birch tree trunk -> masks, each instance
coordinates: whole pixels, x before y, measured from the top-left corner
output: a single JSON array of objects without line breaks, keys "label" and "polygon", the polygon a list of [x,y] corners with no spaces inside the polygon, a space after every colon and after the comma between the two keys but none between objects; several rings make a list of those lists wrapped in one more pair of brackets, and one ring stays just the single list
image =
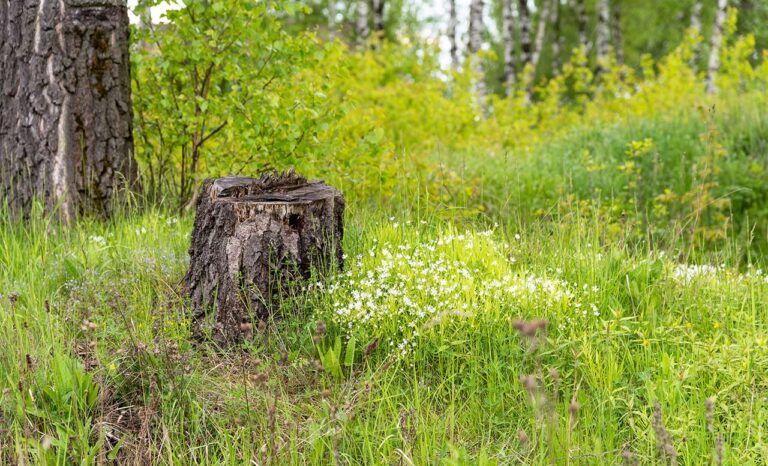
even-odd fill
[{"label": "birch tree trunk", "polygon": [[695,1],[692,7],[690,21],[690,28],[697,33],[701,33],[701,19],[702,5],[701,1]]},{"label": "birch tree trunk", "polygon": [[459,64],[458,59],[457,32],[457,27],[458,23],[456,5],[456,0],[449,0],[449,15],[448,30],[447,32],[449,40],[451,63],[453,68],[457,69]]},{"label": "birch tree trunk", "polygon": [[369,7],[368,0],[358,0],[357,4],[356,21],[356,37],[357,45],[360,50],[364,50],[366,46],[370,33],[369,26]]},{"label": "birch tree trunk", "polygon": [[531,101],[536,72],[540,58],[546,32],[546,28],[549,21],[549,17],[551,10],[551,0],[543,0],[541,7],[541,11],[537,27],[536,35],[531,55],[529,71],[529,75],[526,78],[527,83],[525,96],[527,103]]},{"label": "birch tree trunk", "polygon": [[575,0],[574,7],[576,14],[579,41],[579,45],[583,48],[586,55],[590,54],[591,44],[589,40],[588,29],[588,18],[586,10],[585,0]]},{"label": "birch tree trunk", "polygon": [[724,24],[726,17],[728,4],[728,0],[718,0],[718,5],[710,41],[710,47],[706,81],[706,92],[713,95],[717,90],[715,79],[720,66],[720,55],[722,44]]},{"label": "birch tree trunk", "polygon": [[[692,7],[690,19],[690,30],[698,36],[701,36],[702,30],[701,15],[702,9],[702,5],[701,1],[696,1]],[[693,70],[697,71],[697,63],[700,52],[700,43],[698,42],[694,45],[693,54],[689,63]]]},{"label": "birch tree trunk", "polygon": [[554,0],[554,4],[551,17],[552,29],[553,29],[552,50],[552,70],[555,75],[559,74],[561,66],[561,56],[563,47],[564,39],[561,28],[561,8],[559,0]]},{"label": "birch tree trunk", "polygon": [[503,0],[502,5],[502,20],[504,48],[504,72],[503,79],[505,91],[508,96],[514,94],[514,87],[516,80],[516,68],[515,33],[516,26],[514,21],[513,0]]},{"label": "birch tree trunk", "polygon": [[486,91],[485,87],[483,66],[478,54],[482,45],[482,37],[484,28],[483,17],[484,4],[483,0],[471,0],[470,6],[468,51],[475,69],[476,79],[476,89],[480,106],[483,107],[484,105]]},{"label": "birch tree trunk", "polygon": [[523,71],[527,65],[531,62],[532,54],[531,31],[531,24],[530,13],[527,0],[518,0],[518,11],[520,26],[521,61]]},{"label": "birch tree trunk", "polygon": [[385,26],[384,13],[385,0],[372,0],[373,8],[373,30],[376,35],[377,39],[382,40]]},{"label": "birch tree trunk", "polygon": [[115,198],[135,185],[137,177],[133,156],[130,69],[128,50],[129,27],[126,3],[121,0],[0,0],[0,137],[0,204],[7,203],[14,215],[28,217],[34,198],[41,199],[49,211],[56,208],[61,220],[67,223],[79,213],[92,212],[105,216],[109,216]]},{"label": "birch tree trunk", "polygon": [[598,12],[596,30],[597,39],[596,40],[597,50],[598,70],[602,69],[607,62],[610,54],[610,10],[608,0],[598,0],[597,5]]},{"label": "birch tree trunk", "polygon": [[541,8],[540,17],[537,26],[537,30],[531,56],[532,73],[535,74],[540,58],[546,34],[547,25],[550,21],[549,17],[552,9],[552,0],[543,0]]},{"label": "birch tree trunk", "polygon": [[623,41],[621,23],[621,10],[619,2],[615,1],[611,13],[611,33],[616,60],[618,64],[624,64],[624,58]]},{"label": "birch tree trunk", "polygon": [[327,8],[328,22],[327,20],[328,32],[328,36],[330,40],[334,40],[336,37],[336,13],[337,15],[335,0],[328,0]]}]

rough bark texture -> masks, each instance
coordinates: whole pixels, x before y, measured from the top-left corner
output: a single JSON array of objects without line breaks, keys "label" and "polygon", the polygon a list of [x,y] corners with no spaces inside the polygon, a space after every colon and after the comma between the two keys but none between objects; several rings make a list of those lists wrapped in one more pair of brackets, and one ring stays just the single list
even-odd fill
[{"label": "rough bark texture", "polygon": [[[690,15],[690,29],[694,35],[700,36],[702,32],[701,16],[702,10],[702,1],[695,1],[692,7]],[[693,53],[689,63],[695,72],[697,68],[697,62],[699,58],[700,48],[700,43],[697,41],[694,46]]]},{"label": "rough bark texture", "polygon": [[720,67],[720,56],[725,22],[728,4],[728,0],[718,0],[718,4],[711,36],[710,41],[710,46],[706,82],[706,92],[713,95],[717,90],[715,79],[717,73]]},{"label": "rough bark texture", "polygon": [[514,88],[516,81],[516,66],[515,33],[516,26],[514,19],[513,0],[502,0],[502,20],[504,48],[504,74],[503,78],[505,91],[508,96],[514,94]]},{"label": "rough bark texture", "polygon": [[243,177],[230,177],[206,180],[199,196],[190,252],[190,267],[185,278],[192,304],[192,322],[198,338],[210,338],[224,346],[242,341],[248,337],[254,324],[275,315],[280,300],[296,283],[308,278],[313,268],[322,271],[334,266],[341,268],[343,264],[342,247],[344,200],[337,190],[318,181],[308,181],[292,172],[281,175],[266,175],[258,179]]},{"label": "rough bark texture", "polygon": [[129,24],[125,2],[120,0],[0,0],[0,148],[0,204],[7,202],[15,215],[28,216],[34,197],[42,199],[50,211],[58,205],[60,217],[67,222],[79,212],[88,211],[109,215],[113,197],[134,184],[136,177],[131,130],[130,67],[128,51]]},{"label": "rough bark texture", "polygon": [[458,69],[459,62],[457,40],[457,27],[458,23],[456,5],[456,0],[449,0],[449,18],[447,35],[449,39],[451,63],[454,69]]},{"label": "rough bark texture", "polygon": [[484,28],[483,16],[484,8],[484,0],[471,0],[470,6],[469,25],[468,36],[469,34],[468,49],[475,71],[475,85],[478,97],[480,108],[484,107],[486,90],[485,85],[482,61],[478,56],[482,43]]}]

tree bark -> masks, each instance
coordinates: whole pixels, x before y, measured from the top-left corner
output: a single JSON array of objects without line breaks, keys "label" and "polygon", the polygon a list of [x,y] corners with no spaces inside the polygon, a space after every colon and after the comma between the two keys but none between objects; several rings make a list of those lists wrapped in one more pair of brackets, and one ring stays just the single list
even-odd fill
[{"label": "tree bark", "polygon": [[0,204],[7,203],[14,215],[28,217],[34,199],[41,199],[49,211],[56,209],[62,221],[71,221],[78,213],[93,212],[106,216],[110,214],[115,196],[134,186],[137,176],[133,157],[130,70],[128,47],[129,26],[126,3],[121,0],[0,0],[0,141]]},{"label": "tree bark", "polygon": [[583,48],[586,55],[590,54],[591,44],[589,40],[588,29],[588,16],[587,16],[585,0],[576,0],[574,5],[576,14],[579,41],[579,45]]},{"label": "tree bark", "polygon": [[550,21],[549,17],[551,13],[551,4],[552,0],[543,0],[541,10],[539,21],[537,25],[537,30],[531,56],[532,73],[535,76],[536,71],[543,48],[547,25]]},{"label": "tree bark", "polygon": [[369,7],[368,0],[359,0],[357,1],[356,33],[356,38],[358,47],[361,51],[365,49],[370,34],[369,25]]},{"label": "tree bark", "polygon": [[471,0],[470,7],[469,26],[468,36],[469,35],[468,51],[475,69],[476,79],[476,88],[478,96],[478,100],[481,107],[485,106],[484,105],[486,91],[485,87],[483,66],[478,54],[482,45],[482,39],[484,28],[483,18],[484,4],[483,0]]},{"label": "tree bark", "polygon": [[524,69],[530,63],[532,58],[532,45],[531,32],[532,28],[531,24],[530,13],[527,0],[518,0],[518,10],[520,26],[521,61],[522,69]]},{"label": "tree bark", "polygon": [[716,75],[719,70],[720,64],[720,58],[723,36],[723,30],[727,12],[728,0],[718,0],[718,5],[710,41],[710,47],[706,81],[706,91],[709,95],[718,92],[715,81]]},{"label": "tree bark", "polygon": [[449,17],[448,30],[447,32],[449,40],[451,63],[453,68],[457,69],[459,64],[457,40],[457,27],[458,23],[456,5],[456,0],[449,0]]},{"label": "tree bark", "polygon": [[255,323],[277,315],[281,300],[290,294],[316,270],[320,273],[343,266],[342,246],[344,201],[337,190],[318,181],[308,181],[292,172],[281,175],[265,175],[258,179],[243,177],[231,177],[205,180],[197,204],[197,209],[190,250],[190,267],[185,279],[192,306],[192,326],[197,338],[209,338],[223,346],[248,339]]},{"label": "tree bark", "polygon": [[559,0],[555,0],[551,18],[553,33],[554,36],[552,42],[552,71],[554,75],[559,74],[562,65],[561,58],[564,42],[561,25],[561,6]]},{"label": "tree bark", "polygon": [[384,32],[385,28],[384,10],[385,4],[385,0],[373,0],[372,2],[373,6],[372,10],[373,16],[373,29],[376,36],[379,40],[383,39]]},{"label": "tree bark", "polygon": [[597,40],[596,38],[597,52],[598,70],[601,70],[607,63],[610,53],[610,10],[608,0],[598,0],[597,5],[598,12],[596,30]]},{"label": "tree bark", "polygon": [[502,30],[504,45],[504,68],[503,81],[506,94],[511,96],[514,92],[514,88],[516,80],[516,60],[515,39],[516,25],[514,19],[513,0],[502,0]]},{"label": "tree bark", "polygon": [[621,10],[619,1],[615,1],[611,11],[611,33],[615,57],[618,64],[624,64],[624,57],[623,40],[621,22]]}]

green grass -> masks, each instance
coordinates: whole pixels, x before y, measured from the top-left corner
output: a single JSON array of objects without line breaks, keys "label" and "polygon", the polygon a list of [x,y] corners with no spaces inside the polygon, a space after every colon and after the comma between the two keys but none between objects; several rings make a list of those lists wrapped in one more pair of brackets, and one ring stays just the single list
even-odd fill
[{"label": "green grass", "polygon": [[[386,217],[353,209],[348,217],[346,244],[350,276],[329,278],[323,286],[339,285],[334,293],[312,289],[283,303],[293,316],[267,324],[242,351],[225,352],[191,342],[181,288],[191,221],[153,212],[123,216],[107,224],[83,222],[68,231],[37,219],[26,228],[5,221],[0,229],[0,286],[3,291],[0,331],[6,344],[0,350],[2,379],[3,459],[7,463],[62,464],[116,460],[164,464],[330,464],[507,464],[511,463],[600,464],[621,462],[624,454],[649,464],[659,457],[653,419],[654,404],[657,400],[679,464],[702,464],[714,459],[718,434],[723,437],[726,464],[764,463],[767,407],[763,396],[768,378],[768,340],[765,336],[768,284],[763,276],[748,277],[730,264],[724,249],[725,267],[696,274],[688,281],[679,273],[676,251],[644,251],[605,239],[598,221],[568,216],[519,228],[455,227],[452,222],[403,216],[393,224]],[[355,303],[354,292],[370,292],[385,291],[373,300],[376,318],[342,317],[333,303]],[[391,292],[398,287],[409,295],[415,309],[438,308],[432,316],[406,311],[402,296]],[[547,331],[532,334],[515,320],[547,319]],[[713,399],[712,432],[708,430],[706,399]],[[406,353],[393,349],[406,336],[412,343]],[[328,328],[318,335],[318,319]],[[365,350],[377,338],[377,348]]]},{"label": "green grass", "polygon": [[[10,464],[421,464],[719,464],[761,464],[768,462],[768,405],[764,396],[768,383],[768,280],[763,272],[768,200],[760,174],[765,173],[768,125],[763,114],[748,105],[710,119],[707,115],[628,122],[605,128],[576,128],[565,137],[521,153],[433,155],[462,185],[418,187],[405,182],[392,202],[355,200],[347,210],[345,235],[346,271],[333,277],[317,277],[282,303],[283,317],[264,324],[242,348],[226,351],[192,340],[183,284],[192,219],[153,209],[123,213],[106,223],[85,219],[65,229],[38,212],[27,225],[0,218],[0,462]],[[717,225],[691,222],[693,201],[682,199],[663,215],[653,210],[655,197],[667,186],[684,195],[704,183],[690,174],[716,146],[724,148],[712,195],[730,198],[724,239],[701,240],[696,229]],[[641,181],[633,191],[617,167],[626,162],[627,144],[647,138],[654,140],[653,155],[642,161]],[[593,172],[586,167],[592,162],[606,166]]]}]

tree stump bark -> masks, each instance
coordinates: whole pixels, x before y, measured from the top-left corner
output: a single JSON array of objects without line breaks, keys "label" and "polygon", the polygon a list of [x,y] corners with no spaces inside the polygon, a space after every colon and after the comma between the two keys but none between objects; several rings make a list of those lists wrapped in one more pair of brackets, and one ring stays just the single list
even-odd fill
[{"label": "tree stump bark", "polygon": [[342,247],[344,200],[339,191],[319,181],[309,181],[291,171],[281,175],[265,175],[258,179],[233,176],[205,181],[198,201],[190,251],[190,267],[185,279],[192,304],[192,326],[197,338],[209,338],[224,346],[249,338],[253,325],[276,314],[280,301],[315,270],[321,273],[343,265]]}]

